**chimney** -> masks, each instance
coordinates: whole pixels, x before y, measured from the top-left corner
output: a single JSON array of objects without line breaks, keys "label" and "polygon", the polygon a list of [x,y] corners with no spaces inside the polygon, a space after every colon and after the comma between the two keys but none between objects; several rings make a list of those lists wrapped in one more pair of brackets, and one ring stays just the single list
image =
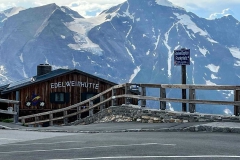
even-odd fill
[{"label": "chimney", "polygon": [[52,71],[52,66],[48,64],[41,64],[37,66],[37,76],[40,76],[48,73]]}]

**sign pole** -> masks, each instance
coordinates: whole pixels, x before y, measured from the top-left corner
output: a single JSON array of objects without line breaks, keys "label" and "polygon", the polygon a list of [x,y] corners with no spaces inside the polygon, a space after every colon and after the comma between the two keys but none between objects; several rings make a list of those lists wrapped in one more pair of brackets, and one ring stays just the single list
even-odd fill
[{"label": "sign pole", "polygon": [[[174,50],[174,65],[177,66],[181,65],[181,76],[182,84],[186,84],[186,65],[190,65],[190,49],[187,49],[183,48],[179,50]],[[186,103],[182,103],[182,111],[185,112],[187,111],[187,105]],[[182,99],[186,99],[186,89],[182,89]]]},{"label": "sign pole", "polygon": [[[182,65],[181,67],[182,75],[182,84],[186,84],[186,65]],[[186,103],[182,103],[182,111],[185,112],[187,111],[187,107]],[[182,99],[186,99],[186,89],[182,89]]]}]

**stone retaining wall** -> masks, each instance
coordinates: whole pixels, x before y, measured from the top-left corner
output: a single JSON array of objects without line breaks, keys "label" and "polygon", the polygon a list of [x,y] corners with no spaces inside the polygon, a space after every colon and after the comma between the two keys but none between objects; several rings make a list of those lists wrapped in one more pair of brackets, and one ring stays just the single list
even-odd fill
[{"label": "stone retaining wall", "polygon": [[231,116],[219,115],[207,114],[195,113],[181,112],[151,109],[141,108],[140,106],[128,105],[123,105],[121,106],[112,106],[101,111],[95,114],[91,117],[87,117],[83,119],[76,121],[72,123],[73,125],[82,124],[100,123],[103,122],[129,122],[134,121],[144,123],[177,123],[198,122],[240,122],[239,116]]}]

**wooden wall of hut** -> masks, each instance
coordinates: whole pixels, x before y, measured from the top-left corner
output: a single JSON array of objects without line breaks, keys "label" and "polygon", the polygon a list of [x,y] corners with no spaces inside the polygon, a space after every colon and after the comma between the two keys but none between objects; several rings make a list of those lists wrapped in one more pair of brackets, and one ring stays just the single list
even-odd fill
[{"label": "wooden wall of hut", "polygon": [[[70,73],[65,75],[54,77],[54,78],[36,83],[30,84],[22,88],[18,88],[20,105],[19,104],[20,116],[38,113],[46,111],[58,109],[66,107],[80,102],[84,100],[83,97],[84,94],[88,94],[92,95],[100,93],[113,86],[114,86],[114,83],[107,83],[109,82],[97,78],[91,77],[77,73]],[[65,97],[66,102],[62,103],[56,103],[52,102],[52,97],[54,93],[63,93],[68,95],[68,97]],[[16,100],[16,91],[7,94],[8,99]],[[45,104],[42,108],[39,102],[44,102]],[[27,102],[32,102],[31,106],[26,105]],[[118,103],[124,103],[123,99],[118,101]],[[111,102],[105,105],[107,107],[111,105]],[[124,90],[117,91],[124,93]]]}]

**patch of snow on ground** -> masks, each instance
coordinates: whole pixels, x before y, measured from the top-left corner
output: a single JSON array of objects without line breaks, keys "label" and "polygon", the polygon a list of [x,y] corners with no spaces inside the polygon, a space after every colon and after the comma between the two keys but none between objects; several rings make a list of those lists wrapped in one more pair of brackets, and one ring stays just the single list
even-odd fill
[{"label": "patch of snow on ground", "polygon": [[48,61],[48,60],[45,56],[45,64],[50,64]]},{"label": "patch of snow on ground", "polygon": [[155,49],[153,50],[156,50],[158,46],[160,39],[160,34],[159,34],[155,43],[154,42],[155,46]]},{"label": "patch of snow on ground", "polygon": [[211,71],[215,73],[217,73],[220,67],[221,66],[215,66],[214,64],[210,64],[204,67],[206,67],[207,68]]},{"label": "patch of snow on ground", "polygon": [[201,29],[193,22],[189,16],[185,14],[181,15],[177,13],[175,13],[173,14],[177,16],[176,17],[180,20],[179,23],[180,23],[187,26],[187,28],[191,30],[195,33],[200,33],[200,35],[205,36],[206,36],[209,34],[207,33]]},{"label": "patch of snow on ground", "polygon": [[21,53],[21,55],[19,57],[22,63],[23,63],[23,53]]},{"label": "patch of snow on ground", "polygon": [[167,0],[155,0],[158,5],[170,7],[181,8],[175,5],[172,4],[174,3],[172,3]]},{"label": "patch of snow on ground", "polygon": [[140,66],[136,66],[138,67],[135,69],[134,68],[134,73],[130,76],[129,83],[133,82],[132,81],[140,71],[141,70]]},{"label": "patch of snow on ground", "polygon": [[213,74],[211,74],[211,78],[214,79],[219,79],[219,77],[217,77]]},{"label": "patch of snow on ground", "polygon": [[130,28],[126,36],[126,38],[127,38],[132,30],[132,26],[130,24]]},{"label": "patch of snow on ground", "polygon": [[179,22],[177,22],[187,26],[188,29],[192,30],[195,34],[198,33],[202,36],[208,37],[207,38],[207,40],[213,43],[219,43],[217,42],[210,38],[210,37],[206,31],[204,31],[195,24],[188,15],[185,14],[181,15],[177,13],[173,13],[179,20]]},{"label": "patch of snow on ground", "polygon": [[198,47],[200,52],[204,55],[205,58],[206,56],[206,55],[208,52],[209,51],[204,48],[202,48]]},{"label": "patch of snow on ground", "polygon": [[156,64],[153,65],[153,72],[155,70],[158,63],[158,61],[154,63]]},{"label": "patch of snow on ground", "polygon": [[63,66],[51,65],[52,66],[52,70],[61,69],[69,69],[69,67],[67,66]]},{"label": "patch of snow on ground", "polygon": [[209,80],[205,80],[207,86],[208,85],[217,85]]},{"label": "patch of snow on ground", "polygon": [[226,109],[228,108],[224,109],[224,113],[228,115],[232,115],[233,114],[230,109]]},{"label": "patch of snow on ground", "polygon": [[135,62],[134,58],[132,54],[127,47],[125,47],[127,51],[127,52],[131,58],[133,63],[135,63]]},{"label": "patch of snow on ground", "polygon": [[66,12],[65,8],[62,8],[60,9],[64,12]]},{"label": "patch of snow on ground", "polygon": [[192,58],[190,58],[190,62],[193,64],[192,67],[192,81],[194,85],[195,83],[195,78],[194,74],[195,70],[195,64],[194,66],[195,62]]},{"label": "patch of snow on ground", "polygon": [[146,55],[149,55],[150,54],[150,50],[149,49],[146,53]]},{"label": "patch of snow on ground", "polygon": [[171,111],[174,111],[174,109],[171,104],[172,103],[167,102],[167,106],[169,106],[169,110]]},{"label": "patch of snow on ground", "polygon": [[133,49],[136,50],[136,48],[134,44],[132,44]]},{"label": "patch of snow on ground", "polygon": [[94,17],[85,19],[80,18],[76,19],[72,22],[64,24],[70,29],[70,30],[75,32],[74,38],[76,43],[75,44],[71,44],[67,45],[72,49],[77,50],[84,50],[92,53],[98,55],[102,55],[102,50],[98,45],[94,43],[89,39],[87,35],[89,31],[90,30],[94,27],[98,25],[107,21],[106,16],[106,14],[101,14],[98,18]]},{"label": "patch of snow on ground", "polygon": [[133,23],[134,21],[134,13],[132,14],[130,14],[129,9],[130,6],[128,1],[125,1],[129,4],[128,5],[126,12],[123,12],[125,16],[130,17],[128,18],[132,19]]},{"label": "patch of snow on ground", "polygon": [[19,13],[20,11],[25,10],[24,8],[20,7],[16,7],[12,8],[13,9],[9,12],[4,12],[4,14],[8,17],[10,17],[14,15]]},{"label": "patch of snow on ground", "polygon": [[218,43],[218,42],[210,38],[208,38],[206,39],[212,43]]},{"label": "patch of snow on ground", "polygon": [[28,78],[28,76],[25,71],[25,70],[24,66],[22,69],[24,78]]},{"label": "patch of snow on ground", "polygon": [[231,47],[233,48],[229,48],[230,52],[231,52],[232,56],[238,59],[240,59],[240,49],[236,47]]},{"label": "patch of snow on ground", "polygon": [[234,96],[234,91],[227,90],[223,90],[225,91],[222,91],[222,94],[226,96],[225,98],[228,99]]},{"label": "patch of snow on ground", "polygon": [[188,33],[190,32],[186,30],[184,26],[183,27],[184,29],[188,35],[189,38],[193,40],[191,35],[193,34]]},{"label": "patch of snow on ground", "polygon": [[42,24],[37,30],[34,36],[35,37],[39,36],[39,35],[49,23],[48,18],[46,18],[43,22]]},{"label": "patch of snow on ground", "polygon": [[77,65],[80,66],[81,66],[80,63],[75,61],[74,56],[72,60],[72,62],[75,69]]},{"label": "patch of snow on ground", "polygon": [[8,77],[4,75],[8,72],[7,71],[6,68],[2,65],[0,67],[0,77],[1,79],[0,84],[3,84],[7,82],[8,84],[9,80]]},{"label": "patch of snow on ground", "polygon": [[173,52],[171,50],[171,46],[168,45],[169,35],[170,32],[176,24],[173,24],[170,28],[165,34],[164,37],[165,35],[165,40],[163,42],[166,47],[168,50],[168,77],[171,77],[172,73],[171,75],[172,65],[172,60]]},{"label": "patch of snow on ground", "polygon": [[234,63],[234,66],[240,66],[240,61],[236,61],[236,63]]}]

